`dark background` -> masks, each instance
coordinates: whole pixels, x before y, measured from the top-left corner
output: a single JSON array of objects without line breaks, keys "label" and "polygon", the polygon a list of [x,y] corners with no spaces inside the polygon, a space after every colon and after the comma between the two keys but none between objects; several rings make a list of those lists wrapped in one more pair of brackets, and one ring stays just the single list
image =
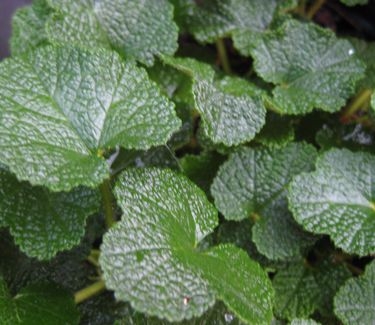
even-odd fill
[{"label": "dark background", "polygon": [[0,59],[9,55],[8,40],[10,35],[11,27],[11,17],[15,10],[17,8],[31,3],[31,0],[0,0]]}]

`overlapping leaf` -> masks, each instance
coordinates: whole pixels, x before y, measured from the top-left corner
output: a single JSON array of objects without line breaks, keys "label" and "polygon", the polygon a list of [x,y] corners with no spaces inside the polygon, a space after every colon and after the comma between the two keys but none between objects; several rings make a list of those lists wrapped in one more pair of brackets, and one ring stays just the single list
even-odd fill
[{"label": "overlapping leaf", "polygon": [[205,1],[195,5],[194,9],[188,20],[189,24],[189,29],[194,35],[199,42],[214,42],[216,39],[230,35],[233,36],[235,47],[244,54],[248,54],[248,47],[254,43],[259,33],[265,30],[271,22],[275,11],[277,7],[277,0],[264,1],[260,0],[225,0],[223,1],[216,0],[212,1]]},{"label": "overlapping leaf", "polygon": [[254,60],[254,67],[257,72],[264,80],[275,84],[271,105],[282,113],[293,114],[305,114],[317,108],[330,112],[334,112],[340,109],[354,92],[356,83],[364,74],[364,64],[355,56],[353,46],[348,41],[337,39],[334,33],[311,23],[302,23],[295,20],[287,20],[279,30],[262,38],[251,51]]},{"label": "overlapping leaf", "polygon": [[214,303],[216,297],[221,300],[243,320],[249,323],[265,324],[270,322],[272,315],[272,292],[267,275],[258,264],[249,259],[246,253],[231,245],[222,245],[203,252],[196,249],[201,240],[214,229],[218,222],[216,209],[208,202],[202,191],[185,178],[167,170],[153,169],[133,169],[123,173],[115,189],[117,199],[124,212],[123,219],[104,236],[100,261],[107,287],[114,290],[117,299],[129,301],[136,310],[172,321],[178,321],[200,315]]},{"label": "overlapping leaf", "polygon": [[154,56],[163,54],[172,55],[177,49],[178,29],[173,20],[173,6],[166,0],[151,1],[109,0],[96,1],[86,0],[48,0],[51,6],[56,9],[56,14],[48,21],[47,31],[50,41],[61,43],[74,44],[80,46],[96,48],[98,45],[115,48],[128,57],[132,57],[147,65],[153,65]]},{"label": "overlapping leaf", "polygon": [[324,262],[314,268],[310,266],[302,264],[302,262],[292,264],[285,268],[280,270],[273,279],[273,283],[276,295],[275,304],[275,314],[279,317],[290,320],[296,318],[309,317],[315,311],[322,308],[331,309],[334,295],[339,287],[350,277],[350,273],[345,267],[324,261]]},{"label": "overlapping leaf", "polygon": [[373,324],[375,320],[375,263],[374,261],[367,266],[364,274],[358,278],[354,278],[347,281],[340,289],[335,297],[334,303],[335,309],[335,313],[345,325],[366,324]]},{"label": "overlapping leaf", "polygon": [[10,46],[12,55],[19,55],[33,49],[48,39],[45,30],[45,25],[51,11],[46,2],[48,0],[35,0],[31,6],[27,6],[17,10],[12,19],[12,36],[10,40]]},{"label": "overlapping leaf", "polygon": [[252,140],[265,123],[265,108],[261,97],[262,91],[255,86],[242,79],[233,77],[226,77],[220,80],[214,80],[214,72],[210,66],[191,59],[175,58],[169,58],[165,57],[163,61],[191,77],[193,81],[192,90],[196,108],[201,115],[203,128],[206,135],[215,143],[230,146],[237,145],[244,142]]},{"label": "overlapping leaf", "polygon": [[0,323],[4,325],[33,324],[53,324],[60,325],[73,324],[78,324],[79,320],[79,316],[74,303],[73,297],[68,293],[55,285],[49,284],[34,284],[22,289],[16,296],[12,297],[9,292],[5,282],[0,276]]},{"label": "overlapping leaf", "polygon": [[300,254],[302,248],[311,245],[311,239],[302,232],[294,222],[287,208],[286,188],[294,175],[312,169],[316,153],[312,146],[305,144],[292,143],[280,149],[259,149],[243,148],[230,156],[228,161],[221,166],[211,188],[211,192],[218,208],[228,220],[242,220],[249,217],[256,221],[253,231],[253,239],[259,251],[270,259],[287,259]]},{"label": "overlapping leaf", "polygon": [[289,203],[295,219],[307,230],[316,233],[329,235],[337,246],[350,253],[361,255],[367,255],[375,252],[375,218],[374,192],[375,158],[372,154],[358,152],[354,153],[347,150],[333,149],[325,153],[318,159],[315,172],[308,174],[303,174],[296,177],[291,184],[289,194]]},{"label": "overlapping leaf", "polygon": [[20,182],[11,174],[5,169],[0,167],[0,223],[9,227],[15,241],[28,256],[37,257],[40,259],[49,259],[55,255],[58,251],[69,249],[78,244],[84,234],[86,220],[88,216],[99,209],[100,199],[97,193],[93,190],[81,188],[77,188],[70,192],[52,193],[45,188],[41,187],[32,187],[28,182]]},{"label": "overlapping leaf", "polygon": [[46,46],[23,58],[6,60],[0,64],[0,86],[2,90],[0,96],[0,148],[2,152],[0,161],[8,166],[20,180],[27,180],[34,184],[47,186],[54,191],[67,190],[79,185],[96,186],[109,176],[109,169],[105,160],[99,156],[101,151],[119,145],[127,148],[146,149],[152,146],[166,143],[171,134],[178,129],[180,122],[176,116],[172,104],[160,92],[155,84],[150,82],[144,70],[136,67],[134,63],[122,61],[116,53],[103,50],[92,52],[62,47]]}]

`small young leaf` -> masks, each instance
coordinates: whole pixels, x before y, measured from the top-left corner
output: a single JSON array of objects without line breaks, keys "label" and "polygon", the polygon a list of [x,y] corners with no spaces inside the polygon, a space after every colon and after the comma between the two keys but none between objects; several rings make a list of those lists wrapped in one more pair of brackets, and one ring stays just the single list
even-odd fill
[{"label": "small young leaf", "polygon": [[187,179],[168,170],[152,169],[130,169],[123,173],[115,188],[115,194],[124,214],[123,219],[104,236],[100,261],[107,288],[115,290],[116,299],[128,301],[138,311],[173,321],[178,321],[202,315],[215,301],[215,296],[220,299],[243,320],[249,323],[264,324],[269,323],[272,317],[272,299],[273,293],[267,276],[257,263],[249,259],[246,253],[231,245],[222,245],[204,252],[198,250],[197,246],[204,237],[213,231],[218,222],[216,209],[208,202],[203,192]]},{"label": "small young leaf", "polygon": [[49,38],[54,42],[69,44],[74,44],[79,46],[96,48],[99,46],[117,49],[126,56],[134,58],[147,65],[152,65],[154,61],[154,56],[164,54],[172,56],[177,49],[178,28],[173,20],[173,7],[167,0],[149,1],[109,0],[96,1],[78,0],[48,0],[57,13],[48,21],[47,30]]},{"label": "small young leaf", "polygon": [[310,145],[299,143],[291,143],[279,149],[260,149],[243,148],[231,155],[228,161],[221,166],[211,188],[211,192],[215,200],[215,204],[228,220],[242,220],[249,217],[256,221],[253,231],[253,239],[259,251],[271,259],[287,259],[300,254],[301,248],[312,245],[311,239],[297,227],[290,214],[287,207],[286,188],[294,175],[312,169],[316,153],[315,149]]},{"label": "small young leaf", "polygon": [[302,174],[296,177],[290,185],[289,194],[289,205],[294,217],[306,230],[316,233],[329,235],[337,246],[350,253],[361,255],[373,254],[375,250],[375,218],[374,191],[375,158],[372,154],[358,152],[354,153],[344,149],[333,149],[325,153],[318,159],[315,172],[308,174]]},{"label": "small young leaf", "polygon": [[109,168],[105,160],[100,157],[100,152],[117,145],[127,148],[146,149],[156,145],[164,144],[180,124],[173,108],[173,104],[160,94],[158,87],[148,79],[146,72],[131,62],[123,62],[116,53],[103,50],[92,52],[62,47],[47,46],[39,49],[25,57],[5,60],[0,66],[0,134],[1,162],[9,166],[10,170],[21,180],[27,180],[36,185],[44,185],[55,191],[66,191],[79,185],[94,187],[98,185],[109,176]]},{"label": "small young leaf", "polygon": [[77,188],[70,192],[52,193],[46,188],[40,187],[32,187],[28,182],[19,182],[16,178],[0,165],[0,223],[9,226],[10,231],[21,250],[31,257],[36,257],[39,259],[51,259],[58,251],[69,249],[78,244],[84,234],[86,220],[89,215],[95,212],[99,209],[100,199],[98,193],[91,189]]},{"label": "small young leaf", "polygon": [[358,278],[349,279],[340,289],[335,297],[334,304],[335,313],[345,325],[369,324],[373,324],[375,320],[375,261],[372,261],[366,268],[365,273]]},{"label": "small young leaf", "polygon": [[12,55],[19,55],[35,48],[39,45],[47,40],[47,36],[45,30],[45,25],[51,11],[46,2],[48,0],[35,0],[32,5],[21,8],[17,10],[12,19],[12,36],[10,40],[10,46]]},{"label": "small young leaf", "polygon": [[353,46],[348,41],[337,39],[334,33],[311,23],[302,23],[295,20],[287,20],[280,29],[263,37],[250,52],[255,59],[254,67],[258,74],[266,81],[276,84],[271,102],[274,107],[282,113],[291,114],[305,114],[317,108],[330,112],[334,112],[340,109],[354,92],[356,82],[363,77],[365,66],[354,54]]},{"label": "small young leaf", "polygon": [[0,277],[0,323],[4,325],[33,324],[53,324],[55,325],[78,324],[79,320],[79,315],[76,309],[73,298],[70,294],[55,285],[49,284],[34,284],[22,289],[16,296],[11,297],[6,284],[4,280]]}]

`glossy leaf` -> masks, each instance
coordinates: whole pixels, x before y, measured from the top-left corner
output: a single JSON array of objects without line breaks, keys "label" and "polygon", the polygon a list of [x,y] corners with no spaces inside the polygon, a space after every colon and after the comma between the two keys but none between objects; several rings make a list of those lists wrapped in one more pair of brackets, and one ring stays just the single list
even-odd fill
[{"label": "glossy leaf", "polygon": [[100,261],[107,287],[115,291],[116,299],[130,301],[131,305],[138,311],[172,321],[178,321],[201,315],[214,303],[216,297],[224,302],[241,319],[249,323],[266,324],[272,319],[272,290],[266,273],[242,251],[232,245],[222,245],[203,252],[198,250],[197,246],[205,236],[212,232],[218,222],[216,209],[208,202],[202,191],[184,177],[167,170],[153,169],[134,169],[123,172],[115,188],[116,197],[124,213],[122,220],[104,236]]},{"label": "glossy leaf", "polygon": [[109,176],[109,168],[105,160],[99,154],[108,148],[118,145],[128,148],[144,149],[165,143],[173,132],[178,129],[180,122],[176,116],[172,105],[160,92],[154,83],[150,82],[144,70],[136,67],[134,63],[122,61],[116,53],[102,50],[91,52],[62,47],[46,46],[25,57],[5,60],[0,66],[0,86],[2,90],[0,96],[0,146],[2,153],[0,161],[8,166],[20,180],[27,180],[36,185],[45,185],[55,191],[68,190],[79,185],[94,187],[98,185]]},{"label": "glossy leaf", "polygon": [[279,30],[262,38],[251,51],[254,58],[254,67],[257,73],[266,81],[275,84],[271,105],[281,113],[292,114],[305,114],[317,108],[330,112],[338,111],[345,104],[347,99],[354,93],[356,82],[364,76],[364,65],[354,54],[354,48],[348,41],[337,39],[333,32],[310,23],[302,23],[295,20],[287,20]]},{"label": "glossy leaf", "polygon": [[334,303],[335,313],[345,325],[364,324],[370,324],[374,323],[375,317],[375,263],[373,260],[366,268],[365,272],[362,276],[348,280],[340,289],[335,297]]},{"label": "glossy leaf", "polygon": [[32,187],[28,182],[19,182],[14,176],[4,169],[0,168],[0,222],[9,227],[15,241],[28,256],[35,257],[39,259],[50,259],[59,251],[69,249],[78,244],[84,235],[86,220],[89,215],[99,210],[100,198],[97,192],[93,190],[82,188],[77,188],[70,192],[52,193],[45,188],[41,187]]},{"label": "glossy leaf", "polygon": [[60,325],[73,324],[78,324],[79,316],[74,303],[73,297],[63,289],[51,284],[33,284],[23,289],[16,295],[12,297],[9,292],[5,282],[0,276],[0,323],[4,325],[30,324],[53,324]]},{"label": "glossy leaf", "polygon": [[228,161],[221,166],[211,188],[211,192],[215,200],[215,204],[227,220],[242,220],[246,218],[252,218],[256,223],[252,230],[253,234],[253,239],[259,251],[271,259],[288,259],[300,254],[302,248],[311,245],[312,239],[302,232],[294,222],[287,208],[286,188],[294,175],[312,169],[316,153],[312,146],[305,144],[292,143],[280,149],[269,149],[261,148],[255,149],[243,148],[231,155]]},{"label": "glossy leaf", "polygon": [[294,218],[307,230],[316,233],[329,235],[337,246],[350,253],[361,255],[366,255],[375,252],[375,239],[374,234],[375,230],[374,193],[374,189],[375,159],[371,154],[358,152],[354,153],[344,149],[333,149],[325,153],[318,159],[315,172],[297,176],[290,185],[289,196],[289,205],[293,213]]},{"label": "glossy leaf", "polygon": [[172,55],[177,49],[178,29],[173,20],[173,7],[167,0],[149,1],[111,0],[94,1],[88,0],[48,0],[50,4],[56,11],[55,15],[50,20],[47,27],[48,35],[52,42],[74,44],[79,46],[97,48],[99,46],[117,49],[126,56],[134,58],[147,65],[152,65],[154,61],[154,56],[163,54]]}]

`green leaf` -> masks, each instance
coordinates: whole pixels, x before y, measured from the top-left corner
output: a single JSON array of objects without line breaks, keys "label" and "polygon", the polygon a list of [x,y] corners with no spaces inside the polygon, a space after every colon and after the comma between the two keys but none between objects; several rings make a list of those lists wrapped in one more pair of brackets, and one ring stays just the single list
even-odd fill
[{"label": "green leaf", "polygon": [[265,123],[265,117],[266,111],[261,97],[262,91],[254,85],[243,79],[236,77],[226,77],[220,80],[214,80],[214,70],[208,65],[190,58],[175,58],[163,57],[163,62],[171,66],[192,78],[193,82],[192,91],[196,108],[201,116],[204,133],[216,144],[223,144],[227,146],[231,146],[252,140]]},{"label": "green leaf", "polygon": [[28,6],[18,9],[12,18],[12,35],[10,41],[11,52],[13,56],[22,54],[35,48],[39,45],[47,40],[47,36],[45,30],[45,25],[51,11],[46,2],[46,0],[35,0],[31,6]]},{"label": "green leaf", "polygon": [[215,200],[215,204],[227,220],[242,220],[249,217],[256,221],[255,225],[252,230],[253,234],[253,239],[260,253],[271,259],[289,259],[300,254],[302,248],[311,245],[312,240],[298,228],[287,209],[286,188],[294,175],[311,169],[317,152],[312,146],[301,143],[291,143],[279,149],[273,148],[243,148],[231,155],[228,161],[221,166],[211,188],[211,192]]},{"label": "green leaf", "polygon": [[291,325],[319,325],[321,324],[312,319],[293,319],[290,324]]},{"label": "green leaf", "polygon": [[84,0],[48,0],[56,12],[49,21],[47,25],[47,32],[51,41],[60,43],[73,44],[83,47],[97,48],[98,46],[115,48],[126,56],[134,58],[147,65],[152,65],[154,61],[154,56],[164,54],[173,55],[177,48],[178,29],[173,20],[173,6],[166,0],[151,1],[109,0],[96,1]]},{"label": "green leaf", "polygon": [[275,84],[271,105],[281,113],[292,114],[305,114],[317,108],[330,112],[338,111],[345,104],[347,99],[352,95],[355,89],[356,82],[363,77],[364,65],[354,54],[353,46],[348,41],[337,39],[334,33],[311,23],[302,23],[295,20],[287,20],[280,29],[263,37],[251,51],[254,60],[254,67],[257,73],[266,81]]},{"label": "green leaf", "polygon": [[294,129],[292,126],[292,121],[288,118],[271,112],[267,112],[266,121],[264,126],[255,138],[255,141],[265,146],[276,147],[280,147],[294,140],[295,134]]},{"label": "green leaf", "polygon": [[179,128],[180,122],[175,113],[171,102],[161,95],[156,85],[148,79],[146,72],[131,62],[123,62],[116,53],[103,50],[92,52],[62,47],[46,46],[25,57],[3,61],[0,66],[0,146],[2,153],[0,161],[8,166],[18,179],[30,181],[33,185],[44,185],[55,191],[66,191],[79,185],[94,187],[109,177],[109,165],[99,154],[108,148],[118,145],[128,148],[147,149],[153,146],[166,143],[171,134]]},{"label": "green leaf", "polygon": [[339,1],[348,6],[364,5],[368,3],[368,0],[341,0]]},{"label": "green leaf", "polygon": [[357,278],[349,279],[340,289],[335,297],[334,303],[335,313],[345,325],[366,324],[373,324],[375,320],[375,263],[373,260],[366,268],[365,273],[361,276]]},{"label": "green leaf", "polygon": [[85,231],[86,220],[89,215],[99,210],[100,199],[98,193],[92,190],[83,188],[77,188],[70,192],[52,193],[47,189],[42,187],[32,187],[28,182],[19,182],[14,176],[0,166],[0,223],[9,226],[11,233],[23,252],[32,257],[36,257],[39,259],[50,259],[59,251],[69,249],[78,244]]},{"label": "green leaf", "polygon": [[0,276],[0,323],[4,325],[29,324],[31,325],[42,324],[53,324],[55,325],[78,324],[79,316],[75,306],[73,297],[63,289],[51,284],[33,284],[21,290],[16,296],[12,297],[9,292],[5,282]]},{"label": "green leaf", "polygon": [[233,35],[235,47],[242,52],[250,43],[256,39],[257,34],[266,29],[272,20],[275,11],[277,6],[277,1],[273,0],[264,1],[260,0],[216,0],[212,1],[205,1],[196,5],[192,14],[189,20],[189,28],[199,42],[213,42],[217,39],[226,36]]},{"label": "green leaf", "polygon": [[275,315],[281,318],[290,319],[304,317],[308,317],[317,309],[319,301],[321,288],[319,286],[316,282],[312,271],[301,263],[295,263],[284,269],[281,269],[275,276],[273,280],[273,284],[275,291]]},{"label": "green leaf", "polygon": [[353,45],[355,52],[356,56],[363,60],[366,64],[366,69],[364,78],[358,82],[357,89],[363,89],[367,88],[374,89],[375,87],[375,42],[367,42],[360,39],[350,38],[349,40]]},{"label": "green leaf", "polygon": [[218,223],[216,210],[207,200],[203,192],[186,178],[167,170],[153,169],[130,169],[123,173],[115,188],[115,194],[124,214],[123,219],[104,236],[100,261],[107,287],[115,291],[116,299],[130,301],[132,307],[138,311],[172,321],[178,321],[202,315],[215,302],[215,296],[220,299],[243,320],[249,323],[264,324],[269,323],[272,317],[272,291],[267,275],[258,264],[249,259],[246,253],[231,245],[222,245],[203,252],[198,250],[198,244],[210,233]]},{"label": "green leaf", "polygon": [[375,157],[370,154],[358,152],[353,153],[345,149],[333,149],[325,153],[318,159],[315,172],[297,176],[290,185],[289,194],[289,205],[294,217],[306,230],[316,233],[329,235],[337,246],[350,253],[361,255],[372,254],[375,250],[375,224],[374,191]]},{"label": "green leaf", "polygon": [[206,81],[198,81],[193,84],[193,92],[197,110],[200,112],[203,124],[203,129],[207,136],[215,143],[222,143],[227,146],[231,146],[252,140],[265,123],[265,116],[266,110],[260,97],[251,95],[253,89],[247,81],[237,78],[231,77],[227,77],[213,84]]}]

